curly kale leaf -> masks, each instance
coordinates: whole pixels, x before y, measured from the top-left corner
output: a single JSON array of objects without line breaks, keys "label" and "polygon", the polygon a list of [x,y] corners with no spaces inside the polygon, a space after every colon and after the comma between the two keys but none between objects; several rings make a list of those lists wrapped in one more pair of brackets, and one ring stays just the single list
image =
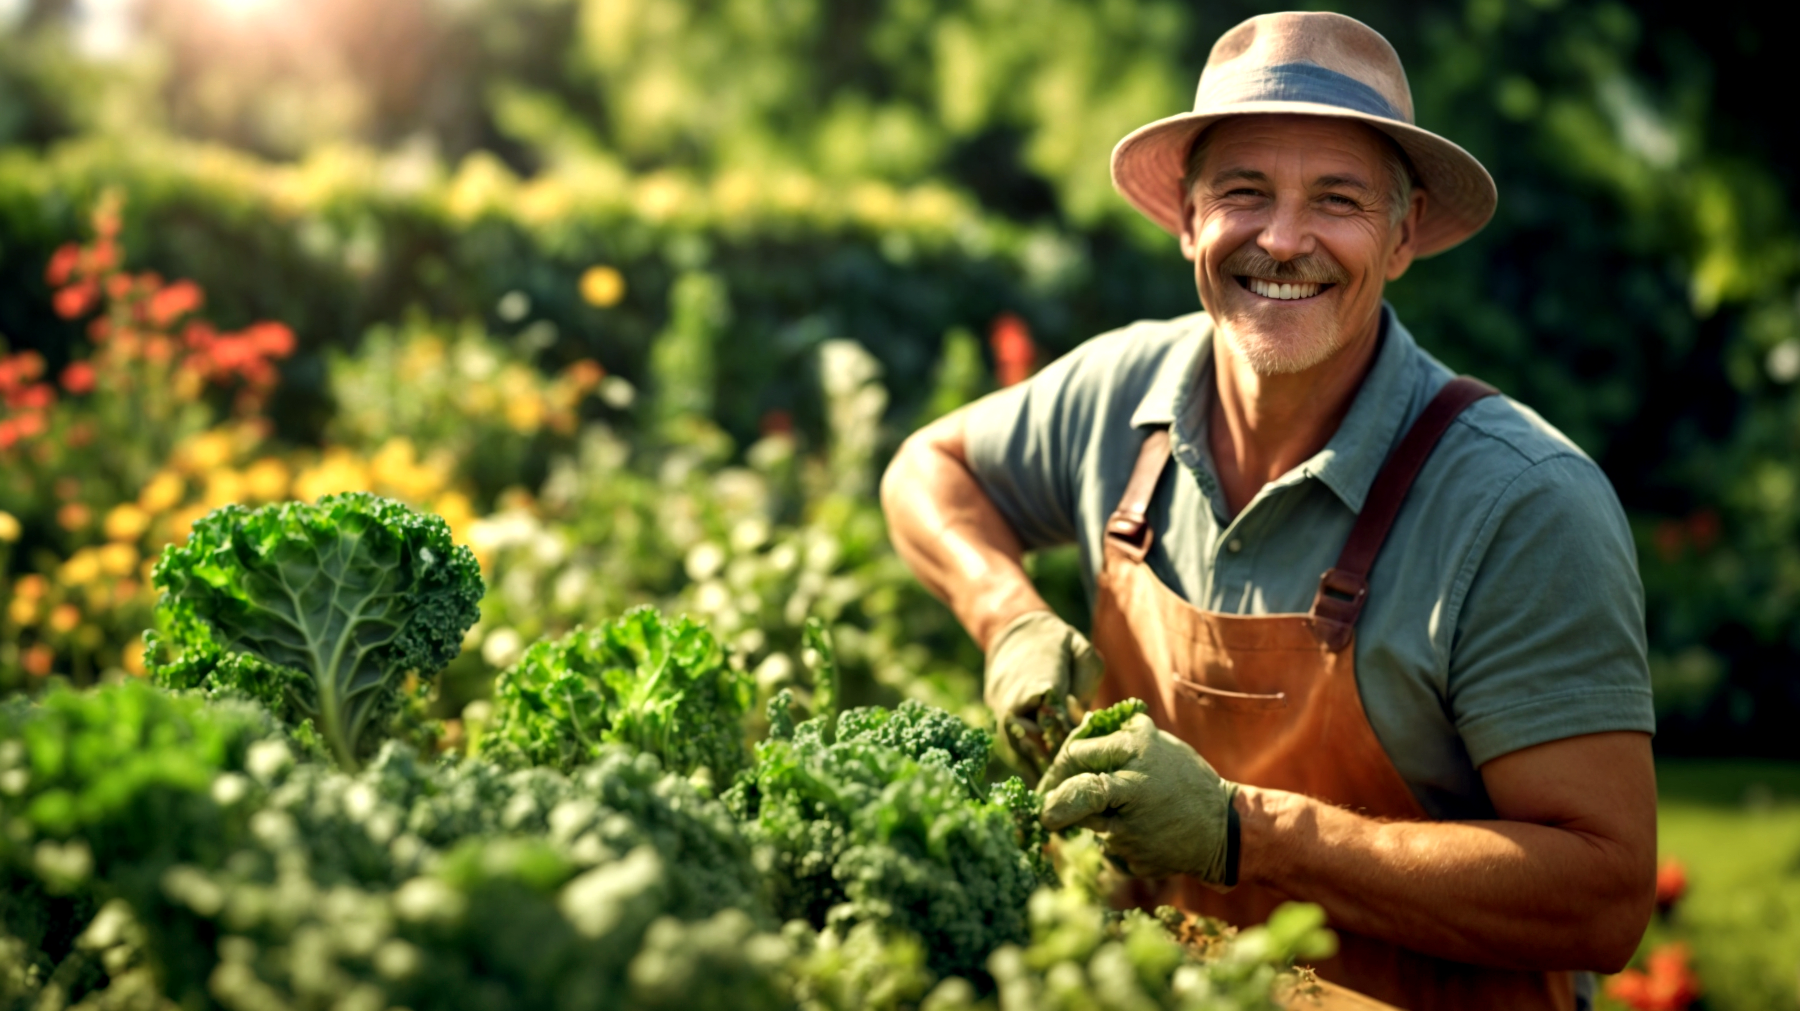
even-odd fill
[{"label": "curly kale leaf", "polygon": [[164,594],[159,606],[159,632],[148,657],[160,682],[171,686],[243,691],[295,724],[310,720],[339,762],[349,769],[374,752],[400,704],[406,674],[432,676],[459,652],[463,635],[476,619],[483,588],[478,564],[469,548],[455,545],[443,519],[368,493],[329,495],[312,504],[290,502],[251,510],[230,504],[199,520],[186,544],[166,548],[152,575]]},{"label": "curly kale leaf", "polygon": [[939,765],[953,772],[976,797],[984,793],[983,778],[992,748],[992,737],[987,731],[971,727],[952,714],[909,698],[897,708],[867,707],[848,710],[841,715],[836,725],[838,741],[864,741],[897,750],[924,764]]},{"label": "curly kale leaf", "polygon": [[517,663],[500,674],[495,684],[492,721],[478,745],[483,754],[511,764],[538,765],[567,770],[591,759],[605,743],[622,743],[655,755],[669,768],[686,774],[706,766],[719,781],[727,781],[748,763],[743,720],[753,700],[753,681],[747,673],[731,669],[711,631],[685,617],[667,621],[654,608],[642,607],[598,628],[581,628],[558,640],[535,643]]},{"label": "curly kale leaf", "polygon": [[1069,735],[1068,740],[1077,740],[1103,736],[1117,732],[1134,716],[1147,712],[1147,705],[1142,699],[1130,698],[1105,708],[1089,712],[1082,721]]},{"label": "curly kale leaf", "polygon": [[895,710],[851,709],[836,720],[834,743],[827,743],[823,717],[797,725],[789,735],[759,744],[756,764],[726,796],[767,866],[778,914],[842,932],[867,921],[915,933],[923,940],[932,972],[982,978],[986,956],[1001,944],[1022,942],[1027,935],[1026,902],[1039,881],[1037,866],[1020,845],[1020,834],[1007,800],[984,798],[977,776],[986,764],[990,740],[944,712],[911,702]]}]

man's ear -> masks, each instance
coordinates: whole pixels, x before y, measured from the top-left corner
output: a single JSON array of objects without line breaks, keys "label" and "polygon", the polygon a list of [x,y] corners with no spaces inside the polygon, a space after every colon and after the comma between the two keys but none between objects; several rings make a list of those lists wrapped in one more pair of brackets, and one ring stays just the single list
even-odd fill
[{"label": "man's ear", "polygon": [[1426,207],[1428,195],[1423,189],[1413,189],[1407,213],[1396,227],[1396,242],[1389,255],[1385,273],[1386,281],[1395,281],[1405,273],[1416,256],[1418,227]]},{"label": "man's ear", "polygon": [[1195,209],[1191,191],[1183,198],[1181,216],[1181,227],[1179,237],[1180,247],[1184,258],[1190,261],[1196,261],[1199,251],[1199,246],[1195,222]]}]

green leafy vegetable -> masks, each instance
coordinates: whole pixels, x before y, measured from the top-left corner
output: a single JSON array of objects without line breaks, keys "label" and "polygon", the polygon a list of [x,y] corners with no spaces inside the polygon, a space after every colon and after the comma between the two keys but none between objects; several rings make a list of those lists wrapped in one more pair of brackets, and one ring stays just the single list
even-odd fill
[{"label": "green leafy vegetable", "polygon": [[338,762],[351,769],[374,751],[401,704],[404,675],[432,676],[459,653],[463,635],[476,619],[483,588],[478,564],[468,548],[454,545],[443,519],[367,493],[328,495],[315,504],[292,502],[250,510],[231,504],[199,520],[186,544],[166,548],[153,573],[155,584],[163,590],[159,633],[148,654],[155,674],[164,685],[244,691],[293,723],[311,721]]},{"label": "green leafy vegetable", "polygon": [[687,774],[705,766],[719,782],[726,782],[750,761],[742,722],[753,700],[754,686],[749,674],[730,668],[711,630],[684,617],[670,621],[646,606],[599,627],[578,629],[558,640],[537,642],[495,681],[492,721],[479,740],[480,753],[506,763],[536,765],[568,770],[588,761],[607,743],[624,743],[658,756],[667,768]]},{"label": "green leafy vegetable", "polygon": [[1147,705],[1142,699],[1130,698],[1108,707],[1087,713],[1081,722],[1069,735],[1067,740],[1076,740],[1103,736],[1118,732],[1126,722],[1135,716],[1147,712]]},{"label": "green leafy vegetable", "polygon": [[992,739],[940,710],[911,701],[894,710],[852,709],[835,718],[818,717],[796,725],[786,712],[770,713],[777,735],[758,746],[756,764],[726,796],[767,867],[778,913],[844,932],[867,921],[914,933],[922,940],[931,971],[983,978],[986,955],[1001,944],[1026,940],[1026,900],[1039,882],[1037,864],[1020,846],[1020,834],[1007,800],[987,798],[979,776],[985,768]]}]

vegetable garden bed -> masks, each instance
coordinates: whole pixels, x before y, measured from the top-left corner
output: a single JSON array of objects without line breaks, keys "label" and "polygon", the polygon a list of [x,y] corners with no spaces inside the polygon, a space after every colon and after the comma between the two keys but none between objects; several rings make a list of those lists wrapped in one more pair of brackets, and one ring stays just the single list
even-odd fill
[{"label": "vegetable garden bed", "polygon": [[[0,711],[0,1008],[469,1008],[1274,1008],[1287,965],[1331,950],[1317,907],[1287,906],[1267,926],[1239,933],[1204,923],[1202,946],[1183,946],[1156,915],[1108,910],[1103,859],[1087,837],[1049,840],[1036,821],[1036,798],[1017,779],[989,782],[990,734],[926,704],[838,709],[833,644],[820,623],[806,628],[811,683],[776,694],[763,715],[769,729],[751,746],[753,684],[704,625],[645,609],[531,647],[500,676],[488,716],[459,747],[442,747],[422,707],[433,674],[454,656],[482,592],[479,571],[440,519],[369,494],[211,513],[155,569],[164,595],[148,657],[155,679],[7,701]],[[1331,992],[1302,985],[1300,1006],[1337,1007]]]}]

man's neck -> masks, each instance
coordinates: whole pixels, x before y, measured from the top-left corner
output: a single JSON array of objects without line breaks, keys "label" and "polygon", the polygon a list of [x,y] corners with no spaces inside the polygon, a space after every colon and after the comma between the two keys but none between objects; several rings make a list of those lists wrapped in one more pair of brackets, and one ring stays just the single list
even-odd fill
[{"label": "man's neck", "polygon": [[1381,316],[1380,312],[1330,359],[1304,372],[1270,376],[1258,375],[1232,348],[1222,334],[1213,340],[1215,394],[1210,398],[1207,440],[1231,515],[1236,517],[1264,487],[1320,451],[1336,433],[1373,362],[1380,343]]}]

